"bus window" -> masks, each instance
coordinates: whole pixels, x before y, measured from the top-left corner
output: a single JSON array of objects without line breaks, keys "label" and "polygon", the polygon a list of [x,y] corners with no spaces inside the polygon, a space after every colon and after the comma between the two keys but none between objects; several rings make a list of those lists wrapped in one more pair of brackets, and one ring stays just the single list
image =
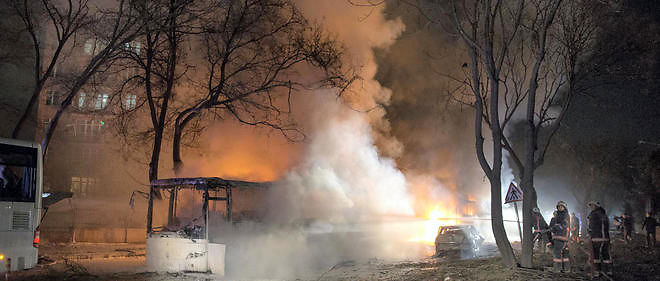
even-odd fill
[{"label": "bus window", "polygon": [[37,150],[33,148],[16,146],[5,144],[0,144],[0,201],[27,202],[34,202],[36,190],[36,172]]}]

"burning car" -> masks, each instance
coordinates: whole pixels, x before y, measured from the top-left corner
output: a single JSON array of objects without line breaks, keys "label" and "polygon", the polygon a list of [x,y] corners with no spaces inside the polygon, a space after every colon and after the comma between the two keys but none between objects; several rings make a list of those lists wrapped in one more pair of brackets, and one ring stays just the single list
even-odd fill
[{"label": "burning car", "polygon": [[454,225],[450,226],[440,226],[435,241],[436,252],[435,255],[438,256],[446,255],[452,253],[460,253],[462,257],[475,257],[479,252],[484,239],[472,225]]}]

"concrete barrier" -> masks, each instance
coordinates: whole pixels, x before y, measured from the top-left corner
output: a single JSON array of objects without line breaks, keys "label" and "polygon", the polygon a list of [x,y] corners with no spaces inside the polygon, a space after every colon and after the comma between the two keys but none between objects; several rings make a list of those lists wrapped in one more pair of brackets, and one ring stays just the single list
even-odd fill
[{"label": "concrete barrier", "polygon": [[148,271],[157,272],[180,272],[184,271],[199,272],[208,272],[208,240],[204,239],[192,239],[180,237],[176,233],[164,232],[165,233],[154,234],[146,240],[146,265]]}]

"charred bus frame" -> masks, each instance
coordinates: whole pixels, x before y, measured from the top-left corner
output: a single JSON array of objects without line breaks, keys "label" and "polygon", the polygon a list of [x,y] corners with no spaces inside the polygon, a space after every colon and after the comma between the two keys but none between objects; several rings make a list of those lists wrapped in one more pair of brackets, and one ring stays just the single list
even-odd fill
[{"label": "charred bus frame", "polygon": [[[168,191],[170,195],[168,207],[168,224],[172,223],[176,216],[178,193],[181,189],[189,189],[197,191],[203,191],[203,196],[202,212],[204,219],[205,240],[208,238],[208,231],[209,201],[226,201],[226,221],[232,222],[232,189],[239,183],[244,183],[237,181],[226,180],[214,177],[211,178],[181,178],[161,179],[155,180],[151,182],[148,201],[147,220],[147,235],[151,234],[153,230],[153,202],[155,197],[160,196],[161,191]],[[210,196],[210,191],[219,192],[225,190],[225,197],[218,197]]]}]

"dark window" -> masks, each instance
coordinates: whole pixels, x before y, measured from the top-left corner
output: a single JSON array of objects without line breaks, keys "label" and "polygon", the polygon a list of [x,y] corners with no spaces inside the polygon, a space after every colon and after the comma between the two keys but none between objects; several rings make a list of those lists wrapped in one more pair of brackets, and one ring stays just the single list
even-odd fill
[{"label": "dark window", "polygon": [[59,102],[59,97],[58,93],[53,91],[49,91],[46,95],[46,105],[57,105]]},{"label": "dark window", "polygon": [[0,201],[35,202],[37,174],[37,148],[24,147],[6,144],[0,144]]}]

